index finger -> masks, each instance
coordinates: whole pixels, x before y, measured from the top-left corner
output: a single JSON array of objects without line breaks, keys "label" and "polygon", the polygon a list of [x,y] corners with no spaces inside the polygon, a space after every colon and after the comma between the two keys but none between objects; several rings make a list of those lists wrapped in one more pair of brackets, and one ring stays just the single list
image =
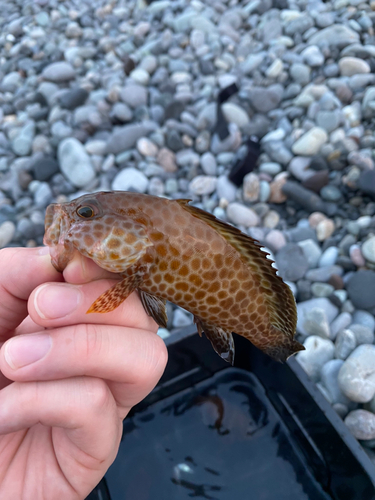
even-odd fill
[{"label": "index finger", "polygon": [[48,248],[7,248],[0,250],[0,342],[7,340],[14,330],[27,316],[27,301],[32,291],[38,286],[46,282],[53,282],[63,281],[62,275],[53,268],[50,258]]}]

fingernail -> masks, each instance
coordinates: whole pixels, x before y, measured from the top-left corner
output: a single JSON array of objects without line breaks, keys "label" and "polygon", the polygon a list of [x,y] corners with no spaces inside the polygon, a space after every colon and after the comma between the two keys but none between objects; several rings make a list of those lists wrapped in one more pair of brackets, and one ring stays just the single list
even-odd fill
[{"label": "fingernail", "polygon": [[43,319],[55,319],[62,318],[75,311],[81,301],[82,293],[80,289],[77,285],[61,284],[47,284],[40,287],[35,294],[34,303],[35,308],[39,315]]},{"label": "fingernail", "polygon": [[32,334],[15,337],[5,343],[4,357],[8,364],[13,369],[17,369],[35,362],[43,358],[49,351],[52,345],[52,340],[49,334]]}]

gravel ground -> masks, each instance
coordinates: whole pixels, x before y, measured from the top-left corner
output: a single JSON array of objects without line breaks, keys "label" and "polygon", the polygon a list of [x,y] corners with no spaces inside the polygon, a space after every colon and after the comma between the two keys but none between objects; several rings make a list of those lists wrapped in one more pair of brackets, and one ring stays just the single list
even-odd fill
[{"label": "gravel ground", "polygon": [[[195,204],[238,227],[261,242],[272,254],[282,277],[290,284],[298,303],[298,336],[307,348],[296,357],[375,462],[375,171],[374,162],[375,74],[375,1],[341,0],[321,2],[317,0],[191,0],[158,0],[148,5],[141,0],[112,1],[2,0],[0,18],[0,247],[41,245],[45,209],[49,202],[70,200],[81,194],[97,190],[132,190],[173,198],[192,198]],[[234,185],[228,178],[233,166],[247,154],[249,137],[260,142],[259,163]],[[164,336],[193,321],[191,315],[169,304],[169,328],[159,332]],[[217,109],[218,92],[236,83],[239,90]],[[225,120],[228,124],[227,138],[216,133]]]}]

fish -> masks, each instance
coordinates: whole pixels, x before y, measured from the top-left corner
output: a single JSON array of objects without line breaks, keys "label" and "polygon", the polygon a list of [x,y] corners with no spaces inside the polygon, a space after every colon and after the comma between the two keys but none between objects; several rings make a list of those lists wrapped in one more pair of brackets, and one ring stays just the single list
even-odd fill
[{"label": "fish", "polygon": [[110,191],[83,195],[70,202],[49,205],[46,211],[44,244],[50,247],[51,263],[61,273],[77,251],[104,269],[120,276],[121,280],[94,301],[87,313],[106,313],[114,310],[134,291],[138,292],[146,313],[161,327],[167,326],[166,300],[192,312],[199,335],[205,334],[218,354],[229,363],[234,364],[235,348],[232,333],[242,336],[271,357],[282,362],[305,347],[294,339],[297,320],[296,303],[290,287],[284,283],[259,243],[235,227],[192,205],[188,199],[170,199],[132,192]]}]

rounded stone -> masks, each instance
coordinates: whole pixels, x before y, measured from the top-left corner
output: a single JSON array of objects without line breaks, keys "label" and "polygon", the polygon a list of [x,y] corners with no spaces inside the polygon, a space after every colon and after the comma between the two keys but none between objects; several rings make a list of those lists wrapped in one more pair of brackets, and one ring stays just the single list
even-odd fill
[{"label": "rounded stone", "polygon": [[47,80],[58,83],[68,81],[74,79],[76,76],[75,71],[71,64],[63,61],[52,63],[47,66],[43,69],[42,76]]},{"label": "rounded stone", "polygon": [[260,221],[259,217],[255,211],[239,203],[234,202],[229,204],[227,208],[227,215],[229,220],[235,224],[247,227],[257,226]]},{"label": "rounded stone", "polygon": [[338,379],[339,385],[342,391],[350,400],[361,403],[369,402],[375,396],[375,345],[363,344],[355,349],[345,361],[339,372]]},{"label": "rounded stone", "polygon": [[361,59],[354,57],[344,57],[339,60],[339,67],[341,76],[347,76],[349,77],[358,74],[363,74],[370,73],[371,71],[370,65],[365,61]]},{"label": "rounded stone", "polygon": [[201,175],[196,177],[190,182],[189,187],[189,191],[194,194],[200,196],[210,194],[215,191],[217,181],[216,177],[210,176]]},{"label": "rounded stone", "polygon": [[76,138],[67,138],[60,142],[58,149],[58,159],[61,171],[72,184],[77,187],[83,187],[90,183],[95,177],[95,172],[90,159],[83,146]]},{"label": "rounded stone", "polygon": [[15,233],[16,228],[14,223],[11,221],[4,221],[0,226],[0,248],[3,248],[7,246],[12,240]]},{"label": "rounded stone", "polygon": [[334,355],[334,344],[330,340],[322,338],[313,334],[312,336],[308,337],[304,343],[305,351],[301,351],[297,353],[296,358],[299,363],[303,368],[310,378],[312,380],[316,382],[320,379],[321,370],[325,363],[326,363],[332,359]]},{"label": "rounded stone", "polygon": [[371,270],[359,270],[350,277],[346,285],[347,292],[350,299],[354,306],[361,309],[370,309],[375,307],[375,272]]},{"label": "rounded stone", "polygon": [[147,189],[149,183],[147,178],[142,172],[135,168],[129,167],[119,172],[114,179],[112,183],[112,189],[114,190],[127,191],[131,190],[136,191],[141,193],[145,193]]},{"label": "rounded stone", "polygon": [[346,417],[344,421],[346,425],[354,436],[358,439],[365,440],[375,439],[375,415],[367,410],[359,409],[350,412]]},{"label": "rounded stone", "polygon": [[357,344],[356,337],[354,333],[349,329],[344,329],[338,333],[335,343],[335,358],[345,360],[354,350]]},{"label": "rounded stone", "polygon": [[362,253],[365,259],[371,263],[375,263],[375,236],[372,236],[365,241],[362,246]]},{"label": "rounded stone", "polygon": [[138,151],[144,156],[149,156],[153,157],[157,156],[158,151],[158,147],[149,139],[145,137],[139,138],[136,144]]},{"label": "rounded stone", "polygon": [[302,249],[296,244],[292,243],[288,243],[280,249],[276,256],[276,264],[280,274],[284,280],[291,281],[296,281],[304,277],[305,274],[309,267],[309,264]]},{"label": "rounded stone", "polygon": [[328,138],[327,132],[323,129],[319,127],[313,127],[295,142],[292,147],[292,150],[295,155],[308,156],[312,156],[319,153],[321,146],[327,142]]}]

